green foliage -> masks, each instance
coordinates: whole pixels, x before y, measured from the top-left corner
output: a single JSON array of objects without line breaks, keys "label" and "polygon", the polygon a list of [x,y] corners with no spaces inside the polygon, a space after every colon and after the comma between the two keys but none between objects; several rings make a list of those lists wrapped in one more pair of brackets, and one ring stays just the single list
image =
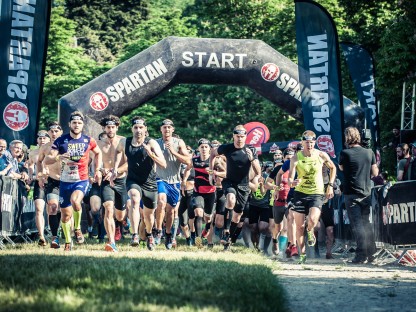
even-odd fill
[{"label": "green foliage", "polygon": [[40,128],[44,128],[48,120],[57,120],[57,105],[59,98],[79,87],[89,81],[93,78],[93,73],[98,71],[95,62],[89,58],[83,55],[83,50],[73,46],[73,37],[75,33],[76,23],[64,17],[64,11],[63,7],[59,6],[52,9],[47,58],[45,73],[44,87],[42,101],[40,124]]}]

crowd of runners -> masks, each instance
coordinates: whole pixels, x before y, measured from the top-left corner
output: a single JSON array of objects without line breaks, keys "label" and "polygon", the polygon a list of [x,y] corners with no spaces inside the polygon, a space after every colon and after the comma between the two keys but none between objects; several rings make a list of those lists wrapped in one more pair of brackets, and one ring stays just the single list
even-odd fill
[{"label": "crowd of runners", "polygon": [[[163,242],[167,250],[175,248],[179,231],[185,245],[201,248],[212,248],[218,239],[226,251],[242,236],[246,245],[262,250],[267,254],[269,250],[278,258],[297,257],[300,263],[306,263],[305,245],[316,246],[316,231],[320,223],[326,227],[327,246],[326,259],[332,259],[331,249],[334,240],[333,229],[334,221],[333,210],[328,207],[328,202],[334,195],[336,184],[336,168],[328,154],[315,148],[316,134],[311,131],[305,131],[297,147],[275,151],[272,161],[259,162],[256,149],[246,144],[247,132],[243,125],[237,125],[232,131],[233,143],[222,144],[218,141],[201,138],[195,151],[176,135],[173,121],[165,118],[160,126],[160,139],[151,138],[144,117],[131,118],[131,136],[126,138],[117,134],[120,123],[119,117],[109,115],[100,121],[103,131],[97,140],[83,133],[84,115],[76,110],[69,117],[69,133],[63,134],[61,125],[57,122],[49,122],[48,129],[38,132],[38,148],[29,152],[27,182],[34,185],[33,196],[36,209],[36,223],[39,234],[38,244],[46,247],[44,210],[46,206],[49,226],[52,236],[50,247],[58,249],[64,242],[64,251],[70,251],[74,244],[81,245],[85,241],[81,226],[82,209],[88,208],[90,219],[88,233],[92,230],[92,219],[104,226],[99,237],[103,240],[103,249],[110,252],[118,252],[117,242],[126,228],[131,236],[130,246],[138,246],[142,240],[150,251]],[[21,143],[11,142],[9,159],[13,159],[15,146],[21,149]],[[4,172],[12,172],[13,161],[4,163]],[[57,234],[60,228],[64,235]]]}]

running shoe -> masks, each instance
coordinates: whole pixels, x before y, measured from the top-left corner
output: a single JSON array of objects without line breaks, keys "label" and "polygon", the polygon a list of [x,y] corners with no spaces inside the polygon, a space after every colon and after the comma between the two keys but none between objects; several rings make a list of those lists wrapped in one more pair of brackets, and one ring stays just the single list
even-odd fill
[{"label": "running shoe", "polygon": [[115,241],[120,241],[120,240],[122,236],[121,230],[120,226],[117,226],[115,229],[115,233],[114,237]]},{"label": "running shoe", "polygon": [[166,249],[170,250],[171,248],[172,250],[173,244],[172,239],[172,235],[171,233],[169,234],[166,233],[165,241],[165,245]]},{"label": "running shoe", "polygon": [[202,238],[207,238],[207,237],[209,233],[205,228],[204,231],[203,229],[201,236],[202,234]]},{"label": "running shoe", "polygon": [[76,243],[79,244],[83,244],[84,242],[84,237],[80,229],[75,229],[74,232],[76,240]]},{"label": "running shoe", "polygon": [[220,242],[222,242],[220,243],[224,245],[228,243],[229,243],[230,239],[230,233],[226,232],[227,233],[224,233],[222,237]]},{"label": "running shoe", "polygon": [[272,243],[272,251],[274,255],[278,255],[279,253],[278,243]]},{"label": "running shoe", "polygon": [[195,238],[195,246],[198,248],[202,248],[203,246],[202,238],[198,236],[198,237]]},{"label": "running shoe", "polygon": [[306,262],[306,254],[301,254],[299,259],[298,264],[305,264]]},{"label": "running shoe", "polygon": [[326,259],[334,259],[333,255],[332,254],[328,254],[327,252],[326,257]]},{"label": "running shoe", "polygon": [[105,246],[105,250],[109,252],[118,252],[118,250],[115,244],[116,243],[107,243]]},{"label": "running shoe", "polygon": [[314,234],[313,230],[311,231],[307,231],[307,240],[308,246],[312,247],[313,246],[316,244],[316,238]]},{"label": "running shoe", "polygon": [[224,244],[224,251],[231,251],[231,244],[232,243],[228,242]]},{"label": "running shoe", "polygon": [[40,238],[38,242],[38,245],[42,247],[46,246],[47,244],[45,239],[44,238]]},{"label": "running shoe", "polygon": [[212,243],[208,243],[207,246],[208,249],[213,249],[214,248],[214,244]]},{"label": "running shoe", "polygon": [[148,250],[153,251],[155,247],[154,241],[154,237],[152,236],[148,236],[146,240],[146,242]]},{"label": "running shoe", "polygon": [[161,243],[162,233],[160,232],[161,233],[157,233],[154,237],[154,241],[155,245],[159,245]]},{"label": "running shoe", "polygon": [[296,246],[297,245],[292,244],[290,248],[290,257],[298,256],[299,254],[298,255],[298,250]]},{"label": "running shoe", "polygon": [[130,224],[131,225],[129,220],[128,218],[124,220],[123,221],[123,227],[124,231],[128,233],[130,228]]},{"label": "running shoe", "polygon": [[59,237],[57,236],[53,236],[52,239],[50,247],[54,249],[59,249],[60,247]]},{"label": "running shoe", "polygon": [[72,241],[69,243],[65,243],[64,251],[71,251],[72,249]]},{"label": "running shoe", "polygon": [[177,243],[176,238],[173,238],[172,241],[172,247],[175,248],[177,247]]},{"label": "running shoe", "polygon": [[139,245],[139,239],[138,234],[133,234],[130,242],[130,246],[135,247]]}]

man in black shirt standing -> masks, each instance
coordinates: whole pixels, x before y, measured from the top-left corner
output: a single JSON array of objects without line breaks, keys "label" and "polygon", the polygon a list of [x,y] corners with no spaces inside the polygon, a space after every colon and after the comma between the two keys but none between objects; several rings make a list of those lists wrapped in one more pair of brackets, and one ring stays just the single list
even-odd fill
[{"label": "man in black shirt standing", "polygon": [[356,240],[357,246],[355,258],[351,260],[351,263],[359,264],[372,261],[372,256],[376,251],[374,236],[371,224],[369,222],[369,218],[371,206],[371,176],[378,176],[378,168],[376,162],[374,153],[369,149],[364,148],[360,146],[361,138],[358,129],[353,127],[349,127],[345,129],[345,139],[348,149],[341,151],[339,162],[339,169],[344,172],[344,179],[343,183],[344,189],[344,198],[346,207]]},{"label": "man in black shirt standing", "polygon": [[228,250],[230,246],[230,239],[236,230],[244,209],[247,203],[250,192],[249,181],[249,176],[250,168],[252,167],[256,176],[260,178],[261,172],[261,168],[257,157],[257,153],[248,147],[245,143],[247,136],[246,129],[241,125],[237,125],[233,131],[233,143],[220,145],[217,149],[211,149],[210,166],[210,175],[213,171],[215,157],[219,155],[225,155],[227,167],[226,172],[226,176],[222,183],[223,188],[226,199],[226,209],[234,211],[230,228],[230,232],[221,240],[224,244],[224,250]]}]

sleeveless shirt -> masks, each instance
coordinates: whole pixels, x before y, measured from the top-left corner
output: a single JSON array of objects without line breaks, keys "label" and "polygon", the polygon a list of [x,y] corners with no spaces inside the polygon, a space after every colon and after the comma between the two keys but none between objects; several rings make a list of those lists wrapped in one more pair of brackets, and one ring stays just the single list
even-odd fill
[{"label": "sleeveless shirt", "polygon": [[[166,148],[162,137],[156,140],[159,145],[165,158],[167,165],[168,166],[164,169],[158,166],[156,168],[156,173],[158,178],[165,181],[170,184],[180,183],[180,177],[181,163],[175,156],[170,153],[169,149]],[[176,138],[172,138],[173,147],[177,152],[179,149],[179,144],[180,140]]]},{"label": "sleeveless shirt", "polygon": [[296,168],[298,175],[298,179],[301,180],[300,184],[295,187],[295,190],[302,193],[311,195],[312,194],[324,194],[324,186],[322,176],[322,167],[323,161],[319,155],[319,152],[313,153],[312,157],[305,157],[301,151],[297,153],[298,161]]}]

